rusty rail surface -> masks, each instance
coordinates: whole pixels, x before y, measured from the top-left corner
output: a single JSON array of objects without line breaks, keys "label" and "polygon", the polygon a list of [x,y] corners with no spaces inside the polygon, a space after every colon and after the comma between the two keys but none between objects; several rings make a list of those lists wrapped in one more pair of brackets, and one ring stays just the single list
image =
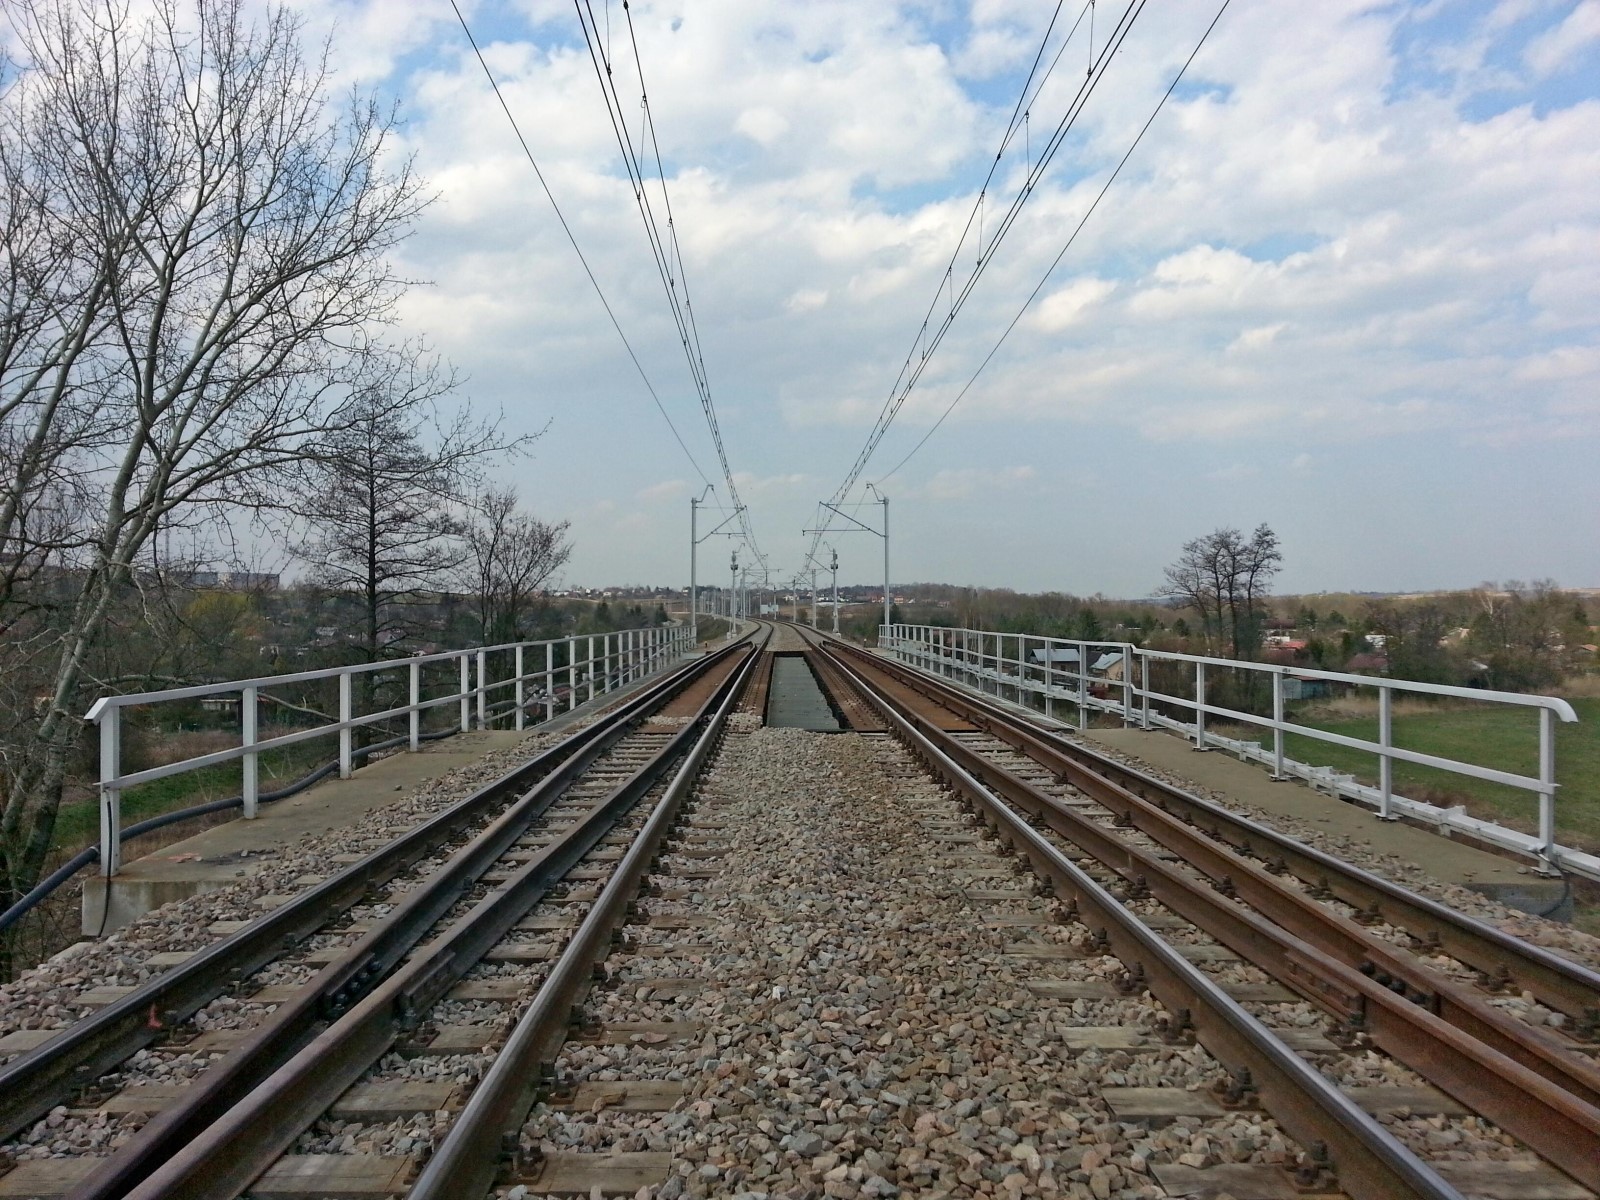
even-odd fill
[{"label": "rusty rail surface", "polygon": [[[262,1031],[250,1046],[276,1046],[262,1062],[273,1069],[227,1085],[220,1104],[186,1104],[155,1139],[126,1147],[70,1194],[68,1200],[228,1200],[244,1190],[313,1123],[441,997],[584,857],[700,739],[699,729],[747,677],[753,647],[745,639],[693,665],[694,678],[742,655],[691,722],[664,737],[658,755],[590,807],[554,842],[531,859],[345,1011],[298,1040]],[[462,898],[462,881],[453,877],[443,885],[451,900]],[[361,956],[365,940],[335,966],[348,970]],[[580,778],[586,761],[567,776]]]},{"label": "rusty rail surface", "polygon": [[[365,895],[454,838],[461,829],[481,819],[617,728],[681,690],[694,676],[700,664],[691,663],[675,669],[607,714],[288,902],[150,980],[98,1012],[65,1028],[58,1036],[0,1068],[0,1140],[11,1138],[101,1075],[162,1037],[203,1007],[359,902]],[[376,977],[356,971],[324,990],[331,998],[343,992],[345,1003],[370,989]]]},{"label": "rusty rail surface", "polygon": [[[1206,876],[1213,886],[1204,889],[1176,868],[995,764],[901,703],[900,712],[963,769],[1121,875],[1138,894],[1148,893],[1307,999],[1317,1004],[1478,1113],[1496,1122],[1587,1187],[1600,1188],[1600,1070],[1570,1045],[1501,1011],[1470,989],[1418,961],[1155,805],[1054,755],[1032,756],[1116,813],[1118,825],[1140,830]],[[885,666],[872,656],[859,656],[868,671]]]},{"label": "rusty rail surface", "polygon": [[[498,1183],[524,1182],[537,1193],[540,1162],[523,1160],[519,1135],[529,1112],[548,1083],[555,1056],[570,1029],[572,1015],[589,988],[597,965],[605,959],[613,932],[626,922],[628,906],[639,890],[680,814],[685,810],[694,783],[721,736],[725,724],[754,670],[749,660],[738,671],[707,726],[650,815],[643,830],[612,875],[446,1137],[408,1194],[409,1200],[479,1200]],[[510,1156],[511,1179],[504,1178],[508,1145],[516,1145]],[[758,656],[770,663],[770,653]]]},{"label": "rusty rail surface", "polygon": [[1600,973],[1525,941],[1198,796],[1027,721],[1025,717],[950,686],[931,676],[840,642],[838,647],[1050,768],[1095,799],[1110,796],[1116,807],[1138,799],[1206,834],[1216,844],[1268,864],[1272,871],[1292,875],[1308,885],[1312,894],[1338,900],[1358,910],[1364,923],[1386,923],[1411,933],[1429,953],[1448,955],[1475,969],[1484,985],[1527,991],[1545,1005],[1566,1015],[1580,1034],[1600,1039]]},{"label": "rusty rail surface", "polygon": [[[1003,841],[1026,857],[1037,873],[1072,903],[1106,949],[1139,972],[1139,985],[1149,989],[1218,1059],[1260,1096],[1264,1106],[1304,1147],[1325,1147],[1326,1161],[1337,1174],[1337,1185],[1357,1200],[1394,1200],[1409,1197],[1455,1200],[1461,1194],[1287,1046],[1202,971],[1188,961],[1037,830],[1013,806],[1012,797],[1000,795],[966,767],[956,752],[960,743],[903,705],[835,656],[841,670],[884,717],[893,733],[943,781],[968,800]],[[1049,822],[1053,811],[1048,798],[1013,776],[1006,788],[1034,800],[1017,806]],[[1315,1190],[1327,1190],[1321,1156],[1307,1156],[1296,1181]],[[1235,918],[1254,933],[1266,933],[1267,923],[1235,907]]]}]

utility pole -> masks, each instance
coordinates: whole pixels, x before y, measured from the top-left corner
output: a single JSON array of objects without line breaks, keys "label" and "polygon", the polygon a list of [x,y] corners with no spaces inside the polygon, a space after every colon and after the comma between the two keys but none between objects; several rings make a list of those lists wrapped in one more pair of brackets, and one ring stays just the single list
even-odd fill
[{"label": "utility pole", "polygon": [[832,633],[837,636],[840,632],[839,619],[839,597],[837,580],[838,562],[837,551],[830,546],[831,558],[832,584]]},{"label": "utility pole", "polygon": [[810,577],[811,587],[811,601],[810,624],[813,629],[818,628],[818,619],[817,572],[814,562],[811,567]]},{"label": "utility pole", "polygon": [[883,509],[884,588],[884,616],[883,620],[884,638],[887,640],[891,614],[890,567],[889,514],[889,498],[879,493]]},{"label": "utility pole", "polygon": [[[741,514],[742,505],[702,537],[697,535],[697,512],[699,507],[705,504],[707,495],[714,494],[714,488],[708,485],[700,497],[691,497],[691,526],[690,597],[691,611],[690,628],[692,644],[698,645],[697,556],[697,548],[700,543],[722,533],[726,526]],[[738,536],[731,532],[724,536]]]},{"label": "utility pole", "polygon": [[[891,614],[892,596],[890,588],[889,517],[889,500],[873,484],[867,484],[867,490],[876,497],[876,502],[883,506],[883,526],[881,530],[875,529],[828,501],[821,502],[823,508],[834,514],[843,518],[859,530],[871,533],[882,538],[884,545],[883,637],[887,637]],[[815,530],[802,530],[806,534],[824,534],[838,531],[828,527]]]},{"label": "utility pole", "polygon": [[698,544],[697,533],[697,513],[699,497],[691,497],[691,546],[690,579],[690,622],[691,646],[698,646],[698,606],[696,553]]},{"label": "utility pole", "polygon": [[737,594],[738,564],[737,547],[732,553],[730,565],[729,616],[729,628],[728,639],[732,640],[737,622]]}]

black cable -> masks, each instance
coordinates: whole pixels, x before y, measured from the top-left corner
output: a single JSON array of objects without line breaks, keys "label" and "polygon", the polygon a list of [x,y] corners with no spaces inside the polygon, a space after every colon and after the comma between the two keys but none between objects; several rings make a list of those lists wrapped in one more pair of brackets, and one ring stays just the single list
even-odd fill
[{"label": "black cable", "polygon": [[571,245],[647,390],[680,447],[701,479],[709,485],[709,479],[691,453],[668,413],[622,328],[531,151],[456,1],[450,0],[454,12],[525,154]]},{"label": "black cable", "polygon": [[[82,869],[101,860],[99,846],[89,846],[59,867],[0,915],[0,933],[9,928]],[[202,816],[243,807],[243,796],[233,796],[163,813],[122,828],[119,833],[119,845],[155,830]],[[305,775],[280,788],[259,793],[257,803],[270,803],[296,795],[322,779],[339,771],[339,762],[335,760],[316,767]],[[378,743],[355,749],[351,758],[359,760],[408,741],[408,734]],[[455,735],[460,730],[452,729],[419,734],[419,741],[434,741]],[[110,909],[109,900],[103,910],[100,927],[96,937],[103,936]]]},{"label": "black cable", "polygon": [[[763,568],[767,562],[756,541],[749,514],[738,493],[717,418],[672,207],[640,53],[628,3],[623,4],[640,90],[641,120],[637,150],[628,134],[623,100],[617,88],[614,66],[602,42],[600,28],[591,0],[573,0],[586,41],[586,45],[645,230],[659,278],[677,329],[730,497],[738,515],[745,542]],[[646,138],[655,155],[655,175],[659,179],[667,228],[663,234],[649,191],[642,154]]]},{"label": "black cable", "polygon": [[[1104,76],[1104,66],[1118,52],[1145,6],[1146,0],[1130,0],[1098,56],[1094,56],[1091,45],[1091,67],[1044,146],[1037,162],[1029,162],[1023,181],[988,241],[981,242],[974,270],[956,293],[953,270],[976,214],[981,212],[987,189],[1005,149],[1019,127],[1030,127],[1031,107],[1082,22],[1085,11],[1093,12],[1092,2],[1079,15],[1029,101],[1029,91],[1049,38],[1049,28],[1022,88],[1001,145],[940,286],[940,293],[949,285],[951,307],[930,338],[927,325],[938,303],[937,293],[912,348],[861,452],[834,496],[833,503],[840,503],[857,481],[947,333],[1060,148]],[[1016,120],[1019,112],[1025,116],[1023,123]]]},{"label": "black cable", "polygon": [[1015,328],[1024,314],[1038,296],[1136,149],[1217,24],[1231,1],[1224,0],[1213,19],[1125,153],[1041,279],[968,381],[935,423],[912,448],[891,470],[876,481],[879,485],[898,472],[922,447],[944,422],[974,384]]}]

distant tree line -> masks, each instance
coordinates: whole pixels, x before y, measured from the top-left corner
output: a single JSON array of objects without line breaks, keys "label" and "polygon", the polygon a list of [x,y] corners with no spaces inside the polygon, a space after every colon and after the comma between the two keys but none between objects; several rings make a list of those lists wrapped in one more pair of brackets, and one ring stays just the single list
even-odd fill
[{"label": "distant tree line", "polygon": [[[1274,531],[1264,523],[1247,534],[1227,526],[1185,543],[1155,592],[1164,603],[1133,602],[1052,592],[1038,594],[915,583],[895,590],[907,598],[905,621],[1076,640],[1115,640],[1151,648],[1341,671],[1351,667],[1399,679],[1515,691],[1551,689],[1576,671],[1595,668],[1597,634],[1583,599],[1550,581],[1490,583],[1465,591],[1401,597],[1358,595],[1274,598],[1270,589],[1283,563],[1283,549]],[[853,633],[870,637],[878,624],[876,616],[856,618]],[[1248,705],[1252,696],[1232,697]]]}]

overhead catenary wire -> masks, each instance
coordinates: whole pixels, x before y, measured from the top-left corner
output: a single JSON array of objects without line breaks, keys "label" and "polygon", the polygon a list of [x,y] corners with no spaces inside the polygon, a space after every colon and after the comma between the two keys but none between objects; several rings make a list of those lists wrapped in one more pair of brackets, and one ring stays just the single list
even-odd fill
[{"label": "overhead catenary wire", "polygon": [[[926,342],[926,348],[891,394],[835,499],[847,493],[858,479],[917,383],[986,269],[1060,147],[1076,123],[1088,101],[1104,77],[1104,66],[1119,49],[1147,1],[1131,0],[1095,61],[1101,69],[1092,67],[1039,156],[1039,160],[1028,173],[986,244],[981,244],[974,268],[957,293],[953,279],[954,258],[946,274],[951,293],[950,310]],[[979,207],[984,196],[980,191]]]},{"label": "overhead catenary wire", "polygon": [[452,8],[483,71],[560,224],[637,372],[678,445],[699,477],[709,485],[710,480],[688,447],[671,418],[618,320],[530,148],[456,0],[450,0]]},{"label": "overhead catenary wire", "polygon": [[[1119,50],[1145,6],[1147,0],[1129,0],[1097,55],[1091,43],[1089,69],[1035,159],[1031,152],[1031,120],[1036,102],[1086,16],[1093,16],[1093,0],[1087,1],[1043,73],[1039,71],[1061,11],[1060,3],[1053,12],[989,168],[936,292],[891,390],[860,452],[829,503],[840,504],[853,488],[977,284],[1104,77],[1106,65]],[[981,220],[989,190],[1006,150],[1021,130],[1028,145],[1022,181],[987,237],[980,234],[972,272],[957,288],[956,269],[974,224]],[[946,291],[949,304],[940,320],[934,316]]]},{"label": "overhead catenary wire", "polygon": [[1004,344],[1043,289],[1133,154],[1220,20],[1231,0],[1224,0],[1216,14],[1118,163],[1079,221],[1058,254],[972,375],[936,421],[894,467],[876,481],[880,485],[894,475],[914,457],[958,406]]},{"label": "overhead catenary wire", "polygon": [[[747,507],[740,498],[718,421],[670,197],[664,163],[642,67],[642,58],[629,4],[623,4],[631,50],[640,90],[640,116],[637,148],[628,129],[626,107],[618,89],[615,67],[590,0],[573,0],[589,53],[656,266],[710,433],[730,499],[739,515],[741,532],[754,557],[765,567],[767,561],[757,542]],[[647,144],[654,159],[654,175],[659,185],[665,226],[663,231],[652,196],[644,158]]]}]

